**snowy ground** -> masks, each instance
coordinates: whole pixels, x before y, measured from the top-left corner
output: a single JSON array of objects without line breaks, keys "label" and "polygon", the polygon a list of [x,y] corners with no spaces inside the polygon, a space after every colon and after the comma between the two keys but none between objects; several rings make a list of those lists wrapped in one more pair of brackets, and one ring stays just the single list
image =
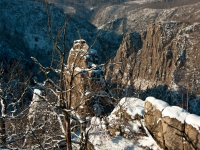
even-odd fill
[{"label": "snowy ground", "polygon": [[[92,118],[91,123],[91,129],[89,137],[90,142],[94,145],[96,150],[162,150],[156,143],[147,130],[144,126],[144,120],[137,116],[139,115],[140,116],[144,114],[144,101],[141,100],[136,98],[123,98],[120,102],[118,106],[114,109],[110,116],[106,118],[102,119],[95,117]],[[121,115],[121,120],[120,118]]]}]

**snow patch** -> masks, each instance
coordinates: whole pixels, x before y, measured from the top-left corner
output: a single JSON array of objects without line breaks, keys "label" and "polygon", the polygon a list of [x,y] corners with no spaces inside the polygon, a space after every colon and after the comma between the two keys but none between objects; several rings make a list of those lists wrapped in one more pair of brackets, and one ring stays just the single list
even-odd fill
[{"label": "snow patch", "polygon": [[79,68],[81,67],[77,67],[76,66],[75,71],[80,72],[82,72],[84,69]]},{"label": "snow patch", "polygon": [[137,115],[137,114],[141,116],[145,115],[144,114],[144,101],[140,99],[136,98],[133,98],[126,97],[122,98],[118,105],[113,111],[111,114],[113,114],[119,110],[121,108],[127,112],[127,114],[129,114],[134,120],[135,115]]},{"label": "snow patch", "polygon": [[170,106],[172,107],[167,107],[163,110],[162,115],[162,117],[168,117],[177,119],[179,121],[183,124],[186,118],[189,113],[185,110],[177,106]]},{"label": "snow patch", "polygon": [[157,124],[163,119],[159,118],[157,121]]},{"label": "snow patch", "polygon": [[42,93],[41,90],[37,89],[34,89],[34,94],[33,95],[32,102],[35,101],[39,101],[40,99],[39,95],[43,94]]},{"label": "snow patch", "polygon": [[186,118],[185,122],[188,124],[192,125],[193,127],[197,129],[197,131],[199,131],[200,133],[200,116],[198,116],[194,114],[189,114]]},{"label": "snow patch", "polygon": [[162,110],[169,106],[169,104],[161,100],[157,99],[156,99],[153,97],[147,97],[145,101],[147,101],[151,103],[152,105],[156,106],[157,109],[161,111],[164,111]]},{"label": "snow patch", "polygon": [[[113,111],[110,116],[108,116],[104,121],[104,118],[101,119],[97,117],[93,117],[91,120],[91,129],[89,135],[89,139],[90,141],[94,146],[96,150],[128,150],[143,150],[146,148],[156,150],[161,150],[154,140],[148,132],[148,131],[145,127],[144,119],[138,120],[130,120],[126,123],[122,122],[115,114],[115,112],[119,110],[120,108],[122,109],[131,116],[133,117],[137,114],[141,115],[141,117],[144,113],[144,103],[145,102],[140,99],[136,98],[130,98],[126,97],[121,99],[119,103]],[[114,126],[113,127],[119,126],[124,127],[124,132],[127,134],[131,133],[129,134],[133,135],[131,137],[127,136],[120,136],[121,134],[117,129],[115,132],[115,137],[114,137],[108,132],[107,128]],[[141,127],[143,126],[147,134],[147,136],[142,134],[141,131]]]}]

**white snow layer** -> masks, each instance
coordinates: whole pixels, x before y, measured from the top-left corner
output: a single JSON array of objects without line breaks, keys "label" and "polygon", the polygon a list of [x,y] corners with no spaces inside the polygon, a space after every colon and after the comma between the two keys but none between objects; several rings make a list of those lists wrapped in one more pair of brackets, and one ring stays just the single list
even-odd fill
[{"label": "white snow layer", "polygon": [[174,118],[178,120],[183,124],[186,118],[189,113],[185,110],[177,106],[173,106],[169,107],[166,107],[162,112],[162,117],[167,117]]},{"label": "white snow layer", "polygon": [[87,42],[83,39],[79,39],[81,40],[75,40],[74,43]]},{"label": "white snow layer", "polygon": [[34,93],[33,96],[32,101],[36,101],[40,100],[39,94],[40,96],[42,92],[40,92],[42,91],[38,89],[34,89]]},{"label": "white snow layer", "polygon": [[141,116],[145,115],[144,114],[144,101],[140,99],[136,98],[132,98],[126,97],[124,98],[122,98],[119,103],[117,107],[113,110],[112,114],[113,114],[119,110],[121,107],[124,111],[125,109],[128,115],[129,114],[134,120],[135,115],[137,114]]},{"label": "white snow layer", "polygon": [[95,148],[97,150],[143,150],[146,148],[144,147],[149,147],[150,149],[157,150],[161,150],[156,144],[154,140],[153,139],[148,137],[144,137],[138,140],[139,141],[133,140],[129,140],[124,138],[120,136],[117,136],[117,137],[110,139],[108,139],[104,138],[102,145],[100,144],[101,145],[96,145]]},{"label": "white snow layer", "polygon": [[[133,136],[133,138],[129,138],[127,139],[123,137],[116,134],[116,136],[112,137],[109,133],[106,127],[106,123],[103,118],[101,119],[97,117],[93,117],[91,120],[91,129],[89,134],[89,138],[90,142],[92,142],[96,150],[143,150],[147,148],[149,148],[153,150],[161,150],[154,140],[148,132],[148,130],[144,127],[148,136],[143,135],[137,136]],[[142,116],[143,116],[144,112],[144,103],[145,102],[140,99],[136,98],[123,98],[119,103],[115,109],[113,111],[109,117],[108,115],[108,120],[110,125],[113,123],[111,122],[115,122],[119,119],[116,115],[115,117],[115,112],[116,112],[121,108],[127,112],[133,119],[137,113],[138,114]],[[142,121],[143,127],[144,125],[144,120],[142,119],[141,122],[140,121],[136,120],[132,120],[128,121],[129,126],[129,133],[130,132],[134,133],[138,133],[139,129],[140,126],[141,128],[141,123]],[[126,131],[128,128],[125,128]]]},{"label": "white snow layer", "polygon": [[145,101],[147,101],[151,103],[152,105],[156,106],[157,109],[161,111],[164,111],[162,110],[169,106],[169,104],[161,100],[157,99],[156,99],[153,97],[147,97]]},{"label": "white snow layer", "polygon": [[34,92],[33,96],[30,106],[29,110],[29,114],[28,115],[29,119],[32,118],[34,118],[37,112],[36,110],[40,107],[38,106],[43,106],[39,104],[40,100],[39,94],[40,95],[42,95],[42,91],[38,89],[34,89],[33,94]]},{"label": "white snow layer", "polygon": [[192,125],[193,127],[197,129],[197,131],[199,131],[200,133],[200,116],[198,116],[194,114],[189,114],[186,118],[185,122],[188,124]]}]

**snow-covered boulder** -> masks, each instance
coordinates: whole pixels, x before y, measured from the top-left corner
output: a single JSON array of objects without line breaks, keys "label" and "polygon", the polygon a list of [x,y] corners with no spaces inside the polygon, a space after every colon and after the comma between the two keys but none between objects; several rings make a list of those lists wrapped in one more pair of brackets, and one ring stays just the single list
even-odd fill
[{"label": "snow-covered boulder", "polygon": [[[134,138],[132,137],[140,134],[142,135],[147,134],[143,132],[143,126],[141,123],[142,118],[143,120],[144,110],[144,101],[140,99],[136,98],[127,97],[123,97],[118,104],[112,112],[108,118],[108,120],[109,124],[108,129],[111,135],[114,136],[120,135],[126,138]],[[133,127],[130,126],[134,125],[133,126]]]},{"label": "snow-covered boulder", "polygon": [[185,132],[188,138],[191,143],[190,147],[188,149],[192,150],[195,149],[200,149],[200,116],[194,115],[195,114],[190,114],[186,117],[185,124]]},{"label": "snow-covered boulder", "polygon": [[153,136],[159,146],[160,145],[163,149],[178,150],[183,150],[181,149],[189,150],[193,150],[200,149],[200,143],[199,145],[200,137],[200,117],[196,115],[190,114],[185,110],[179,107],[175,106],[169,106],[169,104],[161,100],[156,99],[153,97],[147,97],[145,101],[145,111],[144,118],[146,127]]},{"label": "snow-covered boulder", "polygon": [[[112,112],[112,116],[114,116],[114,115],[118,117],[125,117],[127,119],[134,119],[143,118],[144,112],[144,101],[140,99],[136,98],[125,97],[121,99],[119,103]],[[126,114],[126,115],[122,113],[125,112]]]},{"label": "snow-covered boulder", "polygon": [[185,110],[179,107],[175,106],[170,106],[172,107],[166,107],[162,112],[162,122],[164,138],[165,142],[165,147],[166,145],[167,149],[174,150],[182,150],[186,148],[189,144],[187,140],[185,139],[184,132],[184,123],[186,118],[189,113]]},{"label": "snow-covered boulder", "polygon": [[156,99],[153,97],[147,97],[145,101],[145,112],[144,116],[145,122],[147,128],[153,136],[154,138],[160,146],[164,148],[165,147],[164,142],[163,132],[162,125],[162,113],[163,109],[170,105],[169,104],[163,101]]},{"label": "snow-covered boulder", "polygon": [[139,150],[149,149],[156,150],[161,150],[149,133],[145,127],[144,125],[144,121],[143,117],[144,113],[144,101],[140,99],[131,97],[125,97],[120,100],[118,104],[109,116],[104,118],[94,117],[91,120],[91,126],[88,128],[92,128],[91,129],[89,133],[89,140],[94,146],[96,150],[105,150],[103,149],[109,150],[113,150],[117,149],[122,150],[134,150],[132,149]]},{"label": "snow-covered boulder", "polygon": [[29,115],[28,113],[29,122],[33,125],[39,124],[43,124],[45,120],[45,117],[49,115],[49,113],[47,111],[48,107],[48,103],[41,98],[43,93],[42,92],[40,89],[34,89],[33,93],[33,97],[30,105],[29,106]]}]

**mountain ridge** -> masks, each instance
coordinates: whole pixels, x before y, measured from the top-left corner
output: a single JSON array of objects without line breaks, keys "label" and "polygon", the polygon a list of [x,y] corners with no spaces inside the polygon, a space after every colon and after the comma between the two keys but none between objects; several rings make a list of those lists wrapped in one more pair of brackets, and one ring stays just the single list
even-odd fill
[{"label": "mountain ridge", "polygon": [[[114,89],[117,84],[121,89],[125,89],[125,91],[121,90],[121,96],[131,96],[136,95],[133,93],[139,93],[141,99],[145,99],[145,94],[147,95],[152,94],[156,97],[168,101],[172,105],[180,105],[188,99],[188,95],[185,93],[193,93],[193,100],[195,96],[199,97],[199,79],[200,77],[198,73],[200,69],[199,62],[199,56],[198,52],[199,40],[198,42],[199,36],[200,24],[198,23],[191,24],[178,22],[172,22],[168,23],[163,23],[151,24],[148,28],[146,34],[138,38],[132,37],[128,34],[124,37],[123,41],[115,57],[109,60],[108,64],[112,64],[118,62],[122,62],[122,64],[114,65],[107,65],[105,68],[106,78],[113,86]],[[189,100],[189,107],[190,111],[198,113],[197,106],[199,106],[200,102],[199,100],[195,101]],[[138,41],[134,43],[130,46],[126,46],[131,40]],[[141,47],[141,49],[136,49],[133,47]],[[181,95],[183,93],[185,101],[183,99]],[[193,111],[193,106],[195,108]]]}]

